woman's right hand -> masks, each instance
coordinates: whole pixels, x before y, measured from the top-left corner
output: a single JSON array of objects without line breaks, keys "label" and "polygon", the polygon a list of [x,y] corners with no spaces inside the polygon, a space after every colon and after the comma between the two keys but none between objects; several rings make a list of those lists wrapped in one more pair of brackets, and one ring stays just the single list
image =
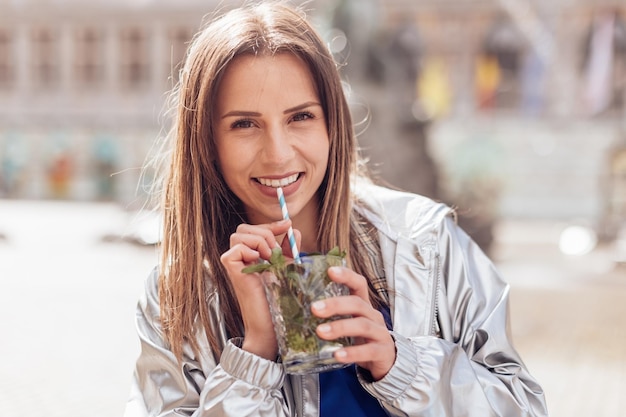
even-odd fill
[{"label": "woman's right hand", "polygon": [[[272,249],[278,246],[277,236],[284,235],[281,246],[285,255],[290,253],[289,245],[286,233],[291,224],[291,220],[284,220],[273,223],[258,225],[242,224],[238,226],[236,232],[230,236],[230,249],[221,255],[221,261],[227,272],[236,294],[241,312],[244,326],[244,339],[242,347],[245,350],[270,360],[275,360],[278,354],[278,348],[274,330],[260,274],[256,273],[243,273],[242,270],[247,266],[258,263],[260,259],[266,260],[270,259]],[[295,230],[296,240],[299,240],[299,234]]]}]

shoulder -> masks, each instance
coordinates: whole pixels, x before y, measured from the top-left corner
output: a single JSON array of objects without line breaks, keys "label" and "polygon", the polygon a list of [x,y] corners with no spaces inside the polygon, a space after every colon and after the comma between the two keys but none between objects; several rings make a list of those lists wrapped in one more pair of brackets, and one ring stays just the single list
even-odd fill
[{"label": "shoulder", "polygon": [[452,216],[454,212],[451,207],[427,197],[413,193],[395,190],[374,184],[365,180],[358,180],[353,183],[353,191],[355,198],[355,207],[359,211],[382,232],[393,238],[400,236],[407,238],[412,238],[425,233],[438,230],[443,224],[445,219]]},{"label": "shoulder", "polygon": [[[144,280],[144,291],[142,292],[140,301],[145,307],[158,312],[160,303],[159,299],[161,295],[160,293],[163,287],[170,288],[172,279],[165,278],[162,274],[161,266],[157,264],[150,272]],[[203,272],[207,278],[206,280],[209,297],[213,296],[216,291],[216,289],[212,279],[209,279],[210,273],[206,264],[204,268]],[[164,282],[160,282],[163,280],[167,280]]]},{"label": "shoulder", "polygon": [[154,320],[160,316],[159,287],[159,272],[158,267],[154,267],[144,280],[144,291],[141,293],[138,306],[145,316]]}]

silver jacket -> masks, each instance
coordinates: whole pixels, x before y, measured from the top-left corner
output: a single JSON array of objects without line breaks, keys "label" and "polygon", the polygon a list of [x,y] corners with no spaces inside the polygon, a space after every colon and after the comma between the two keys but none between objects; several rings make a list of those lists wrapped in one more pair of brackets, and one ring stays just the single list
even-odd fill
[{"label": "silver jacket", "polygon": [[[370,382],[360,378],[361,385],[377,399],[390,416],[507,416],[548,416],[543,391],[527,370],[511,343],[508,325],[508,302],[509,286],[501,280],[492,263],[466,234],[457,226],[448,207],[423,197],[359,183],[354,187],[362,203],[358,209],[378,230],[384,266],[389,288],[390,304],[397,355],[394,365],[382,380]],[[160,323],[156,273],[146,280],[146,290],[138,304],[136,322],[141,348],[124,417],[145,416],[287,416],[310,417],[319,415],[319,388],[317,376],[291,376],[285,374],[280,364],[256,356],[240,349],[241,339],[227,339],[220,318],[219,301],[214,293],[208,300],[212,308],[214,330],[223,336],[224,349],[220,359],[213,355],[202,329],[198,326],[197,335],[201,350],[197,356],[186,346],[182,364],[177,361],[164,340]]]}]

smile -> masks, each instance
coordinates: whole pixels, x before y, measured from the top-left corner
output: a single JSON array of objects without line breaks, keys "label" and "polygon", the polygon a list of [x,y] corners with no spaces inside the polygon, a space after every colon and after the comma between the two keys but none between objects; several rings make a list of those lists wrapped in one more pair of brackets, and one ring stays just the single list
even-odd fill
[{"label": "smile", "polygon": [[297,181],[299,174],[293,174],[293,175],[280,179],[275,179],[259,178],[255,179],[261,184],[265,186],[276,188],[281,187],[285,187]]}]

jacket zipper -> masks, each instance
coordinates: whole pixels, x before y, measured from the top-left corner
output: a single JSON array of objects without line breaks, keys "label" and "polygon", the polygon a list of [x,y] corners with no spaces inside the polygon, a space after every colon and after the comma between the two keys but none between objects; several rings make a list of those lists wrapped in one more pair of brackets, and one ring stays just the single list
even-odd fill
[{"label": "jacket zipper", "polygon": [[320,415],[321,411],[321,389],[319,381],[319,377],[318,376],[317,383],[317,412],[318,416]]},{"label": "jacket zipper", "polygon": [[302,376],[298,376],[298,380],[299,378],[301,392],[300,393],[301,402],[300,407],[300,411],[299,416],[304,417],[305,417],[305,388],[306,390],[305,383],[305,377],[301,375]]},{"label": "jacket zipper", "polygon": [[433,278],[435,281],[433,287],[432,301],[431,312],[431,323],[430,336],[438,336],[440,331],[437,318],[438,314],[438,302],[439,288],[441,279],[440,257],[439,253],[434,253],[434,269]]},{"label": "jacket zipper", "polygon": [[[301,399],[299,407],[296,411],[296,416],[301,417],[306,417],[306,408],[305,393],[310,387],[305,384],[305,380],[308,378],[304,375],[299,375],[294,377],[299,381],[300,391],[299,395]],[[321,404],[321,395],[319,387],[319,380],[318,378],[316,386],[317,414],[318,417],[320,412]],[[297,405],[297,401],[293,402]]]}]

